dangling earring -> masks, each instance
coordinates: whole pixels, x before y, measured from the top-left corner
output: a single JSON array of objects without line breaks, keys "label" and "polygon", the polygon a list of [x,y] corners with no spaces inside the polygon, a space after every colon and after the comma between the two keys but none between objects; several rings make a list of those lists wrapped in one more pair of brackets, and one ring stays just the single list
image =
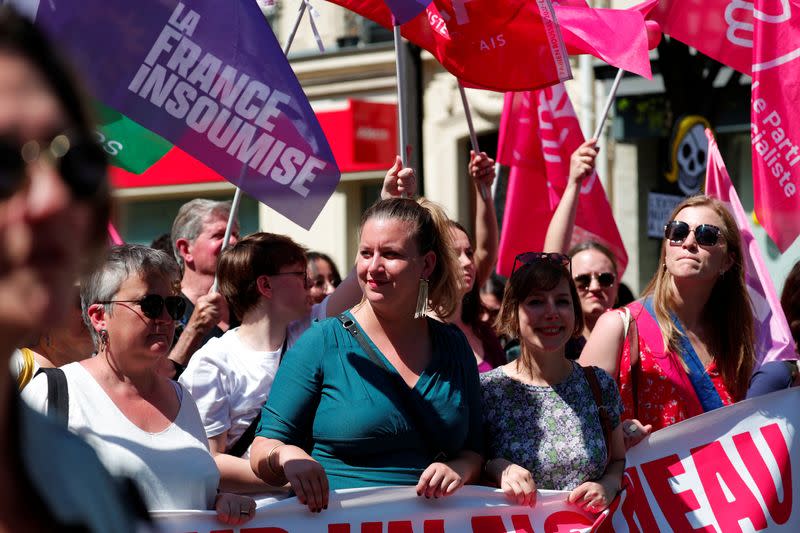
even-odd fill
[{"label": "dangling earring", "polygon": [[105,349],[108,345],[109,336],[108,335],[108,331],[105,329],[101,329],[99,332],[99,344],[98,351]]},{"label": "dangling earring", "polygon": [[414,317],[415,319],[423,317],[426,315],[428,304],[428,291],[429,285],[427,280],[421,277],[419,281],[418,295]]}]

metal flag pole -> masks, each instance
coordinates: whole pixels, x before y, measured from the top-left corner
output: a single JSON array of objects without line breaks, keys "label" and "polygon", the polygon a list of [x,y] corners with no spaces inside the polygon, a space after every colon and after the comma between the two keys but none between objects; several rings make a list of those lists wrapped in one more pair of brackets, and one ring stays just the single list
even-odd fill
[{"label": "metal flag pole", "polygon": [[[234,195],[221,249],[221,251],[227,247],[232,231],[234,225],[237,219],[242,193],[241,189],[237,185]],[[299,27],[302,18],[307,8],[312,8],[307,0],[301,0],[297,15],[291,31],[286,40],[283,47],[283,53],[287,56]],[[310,17],[312,29],[321,52],[325,50],[315,24]],[[239,182],[242,181],[247,171],[247,164],[243,164],[242,169],[240,173]],[[214,282],[210,292],[217,292],[218,288],[218,279],[215,273]]]},{"label": "metal flag pole", "polygon": [[[459,79],[458,81],[458,86],[465,114],[467,122],[472,149],[476,156],[481,153],[480,152],[477,136],[474,126],[470,109],[465,90]],[[484,201],[489,200],[489,192],[484,183],[479,183],[479,187],[480,193]]]},{"label": "metal flag pole", "polygon": [[600,117],[592,138],[596,139],[599,143],[599,137],[602,131],[622,78],[623,78],[625,70],[619,68],[605,103],[604,108]]}]

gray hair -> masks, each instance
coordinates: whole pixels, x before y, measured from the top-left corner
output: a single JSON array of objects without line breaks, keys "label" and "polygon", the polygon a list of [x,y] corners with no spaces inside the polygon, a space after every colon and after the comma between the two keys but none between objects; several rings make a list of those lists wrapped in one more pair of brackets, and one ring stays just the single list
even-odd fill
[{"label": "gray hair", "polygon": [[186,203],[180,208],[172,225],[171,237],[175,258],[181,270],[184,270],[184,262],[176,244],[177,240],[183,238],[192,243],[203,230],[203,226],[209,217],[215,215],[226,219],[230,216],[232,201],[217,201],[206,199],[195,199]]},{"label": "gray hair", "polygon": [[[105,261],[101,266],[81,281],[81,298],[82,316],[89,329],[96,348],[99,343],[99,336],[92,326],[90,319],[87,312],[90,305],[98,302],[112,300],[124,281],[134,276],[140,276],[144,278],[156,276],[175,284],[177,289],[180,282],[180,271],[174,259],[163,251],[136,244],[126,244],[110,248]],[[113,304],[105,304],[107,315],[112,315]]]}]

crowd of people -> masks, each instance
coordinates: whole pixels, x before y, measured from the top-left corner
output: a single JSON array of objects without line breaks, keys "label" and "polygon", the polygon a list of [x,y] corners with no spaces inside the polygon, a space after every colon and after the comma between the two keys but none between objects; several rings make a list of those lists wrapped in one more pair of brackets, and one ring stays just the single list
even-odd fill
[{"label": "crowd of people", "polygon": [[[0,372],[3,482],[19,488],[0,501],[0,524],[10,530],[82,528],[94,531],[146,530],[149,510],[214,509],[220,522],[238,526],[255,516],[255,495],[293,496],[312,513],[325,510],[332,489],[389,485],[413,486],[421,498],[445,498],[466,484],[496,485],[517,505],[534,505],[538,488],[569,491],[568,501],[592,514],[604,510],[620,489],[626,451],[652,432],[741,399],[797,384],[797,361],[755,367],[753,310],[745,287],[743,251],[737,225],[721,203],[705,196],[690,197],[676,207],[666,224],[658,268],[639,301],[619,302],[620,263],[606,247],[592,241],[571,245],[581,181],[591,173],[598,150],[591,139],[574,152],[568,186],[548,230],[545,249],[518,254],[508,281],[492,276],[498,253],[497,220],[491,199],[477,193],[494,180],[493,161],[484,153],[472,154],[468,176],[476,197],[474,235],[417,192],[414,172],[396,160],[385,176],[381,198],[362,214],[353,268],[343,279],[328,254],[309,251],[286,236],[263,232],[240,237],[237,226],[224,241],[231,203],[199,199],[188,202],[177,213],[166,246],[126,244],[107,248],[106,226],[113,208],[103,152],[95,143],[85,100],[65,63],[38,30],[9,7],[0,7],[0,131],[3,181],[0,202],[0,336],[11,373]],[[800,263],[787,278],[781,301],[796,340],[800,337]]]}]

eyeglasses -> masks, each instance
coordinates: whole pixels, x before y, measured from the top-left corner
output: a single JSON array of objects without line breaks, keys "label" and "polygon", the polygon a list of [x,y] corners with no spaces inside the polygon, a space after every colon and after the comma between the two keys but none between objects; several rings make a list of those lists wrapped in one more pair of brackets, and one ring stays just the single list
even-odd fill
[{"label": "eyeglasses", "polygon": [[12,195],[22,186],[26,178],[26,166],[43,159],[57,170],[76,198],[85,199],[96,194],[106,179],[107,161],[102,148],[92,141],[71,137],[68,132],[54,136],[49,142],[31,140],[21,144],[12,138],[0,137],[0,198],[6,198]]},{"label": "eyeglasses", "polygon": [[280,272],[272,274],[268,274],[268,276],[272,276],[293,275],[302,277],[303,281],[305,287],[310,287],[311,285],[310,279],[308,278],[307,271],[304,270],[302,271]]},{"label": "eyeglasses", "polygon": [[569,269],[571,272],[571,261],[569,257],[563,254],[557,253],[531,252],[527,252],[516,255],[512,268],[512,275],[517,269],[517,265],[519,262],[521,268],[524,266],[529,266],[536,263],[547,262],[559,265]]},{"label": "eyeglasses", "polygon": [[674,244],[682,244],[688,236],[690,232],[694,232],[696,242],[700,245],[705,246],[714,246],[718,243],[721,236],[721,229],[716,226],[708,224],[700,224],[692,230],[686,222],[673,220],[666,224],[664,230],[665,238]]},{"label": "eyeglasses", "polygon": [[157,319],[161,317],[165,305],[168,315],[174,320],[178,320],[183,316],[186,309],[186,302],[181,296],[171,296],[163,297],[157,294],[149,294],[138,300],[119,300],[101,301],[95,302],[100,304],[131,303],[135,303],[139,305],[145,317],[152,319]]},{"label": "eyeglasses", "polygon": [[593,279],[596,279],[599,285],[603,288],[608,288],[614,285],[616,278],[615,274],[610,272],[604,272],[600,273],[589,273],[577,275],[573,278],[577,288],[584,290],[588,290]]}]

